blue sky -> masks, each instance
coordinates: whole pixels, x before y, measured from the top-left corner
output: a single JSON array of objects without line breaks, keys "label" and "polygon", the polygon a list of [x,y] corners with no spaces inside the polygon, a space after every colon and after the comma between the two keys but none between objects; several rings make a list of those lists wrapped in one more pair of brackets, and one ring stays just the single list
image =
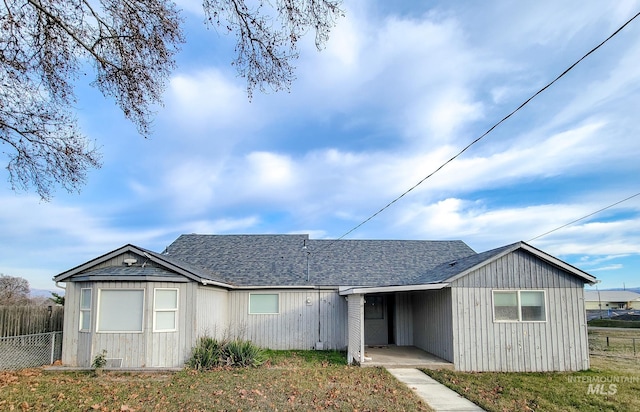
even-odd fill
[{"label": "blue sky", "polygon": [[[51,202],[43,203],[34,193],[13,193],[4,170],[0,174],[0,273],[27,278],[33,288],[53,288],[52,276],[130,242],[160,252],[181,233],[308,233],[313,238],[338,238],[426,176],[640,11],[640,1],[432,2],[345,1],[346,18],[340,19],[325,50],[316,52],[311,35],[301,43],[295,81],[290,92],[255,94],[251,102],[247,99],[245,82],[232,68],[234,38],[204,26],[199,1],[178,1],[184,12],[187,39],[157,114],[151,139],[141,138],[114,105],[85,83],[78,84],[77,116],[86,134],[102,148],[104,166],[92,172],[80,195],[57,190]],[[471,149],[349,237],[379,239],[461,239],[479,252],[536,236],[640,192],[640,65],[640,19],[631,25]],[[640,286],[640,196],[530,243],[600,278],[600,288]]]}]

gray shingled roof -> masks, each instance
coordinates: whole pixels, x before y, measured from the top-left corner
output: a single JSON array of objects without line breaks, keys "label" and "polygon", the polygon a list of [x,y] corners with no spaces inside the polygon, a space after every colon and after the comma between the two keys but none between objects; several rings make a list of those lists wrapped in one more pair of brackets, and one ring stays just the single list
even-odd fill
[{"label": "gray shingled roof", "polygon": [[116,278],[120,277],[127,278],[134,276],[141,277],[165,277],[174,278],[178,275],[174,272],[158,267],[149,266],[143,267],[138,265],[129,267],[127,266],[117,267],[111,266],[88,270],[82,273],[81,276],[86,276],[95,277],[97,276],[106,278],[111,277]]},{"label": "gray shingled roof", "polygon": [[[237,286],[293,286],[308,285],[331,286],[391,286],[411,284],[417,280],[433,279],[422,283],[437,282],[438,278],[432,274],[435,268],[453,261],[477,255],[474,251],[461,241],[368,240],[310,240],[307,235],[194,235],[181,235],[162,255],[177,262],[184,262],[192,267],[201,268],[207,277]],[[307,282],[307,257],[309,272]]]},{"label": "gray shingled roof", "polygon": [[444,282],[482,263],[487,261],[500,254],[519,245],[519,243],[516,243],[458,259],[453,259],[443,264],[437,266],[426,272],[420,277],[411,280],[412,284],[420,284]]}]

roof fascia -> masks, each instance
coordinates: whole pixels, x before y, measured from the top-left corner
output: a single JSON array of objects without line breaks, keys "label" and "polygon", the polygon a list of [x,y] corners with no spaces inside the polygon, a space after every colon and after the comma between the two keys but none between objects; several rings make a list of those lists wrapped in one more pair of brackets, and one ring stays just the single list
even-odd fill
[{"label": "roof fascia", "polygon": [[190,281],[181,276],[171,277],[135,275],[136,276],[121,276],[99,275],[94,276],[90,275],[82,275],[74,277],[74,281],[78,281],[82,282],[87,281],[118,281],[122,282],[131,281],[163,282],[182,283],[186,283]]},{"label": "roof fascia", "polygon": [[536,255],[542,259],[578,277],[584,279],[588,283],[592,285],[595,284],[596,277],[589,274],[581,270],[574,266],[567,263],[532,246],[524,242],[521,242],[521,247],[525,250]]},{"label": "roof fascia", "polygon": [[318,286],[310,285],[272,285],[274,286],[268,285],[255,285],[253,286],[234,286],[234,290],[248,290],[271,289],[313,289],[311,290],[320,289],[325,289],[329,290],[336,289],[336,287],[327,286],[327,287]]},{"label": "roof fascia", "polygon": [[356,294],[369,294],[378,293],[401,292],[412,291],[435,290],[442,289],[449,286],[449,283],[434,283],[430,284],[409,285],[395,286],[373,287],[355,287],[341,288],[338,293],[342,296],[346,296]]}]

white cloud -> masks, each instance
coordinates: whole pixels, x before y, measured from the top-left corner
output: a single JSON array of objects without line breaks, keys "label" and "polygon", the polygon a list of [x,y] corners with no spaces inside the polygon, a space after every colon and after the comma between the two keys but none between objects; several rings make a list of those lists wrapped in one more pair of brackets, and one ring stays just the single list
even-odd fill
[{"label": "white cloud", "polygon": [[621,264],[613,264],[606,266],[597,268],[593,268],[589,270],[593,272],[602,271],[619,270],[624,268],[625,267]]},{"label": "white cloud", "polygon": [[218,234],[227,233],[234,233],[250,231],[250,229],[254,227],[260,222],[260,218],[257,216],[248,216],[238,219],[224,218],[211,221],[202,220],[190,222],[181,225],[178,230],[182,233]]},{"label": "white cloud", "polygon": [[258,111],[254,110],[247,98],[246,90],[237,78],[225,74],[220,70],[212,68],[191,73],[184,72],[177,74],[171,79],[166,99],[167,110],[164,111],[172,117],[174,123],[180,125],[183,135],[179,138],[186,139],[193,135],[198,136],[204,135],[209,141],[228,142],[235,140],[216,134],[222,130],[233,130],[259,128],[263,121]]},{"label": "white cloud", "polygon": [[273,153],[263,152],[253,152],[248,154],[246,158],[249,178],[248,186],[252,192],[256,192],[265,191],[270,192],[274,190],[281,191],[292,187],[295,182],[295,176],[292,161],[289,156],[285,156]]}]

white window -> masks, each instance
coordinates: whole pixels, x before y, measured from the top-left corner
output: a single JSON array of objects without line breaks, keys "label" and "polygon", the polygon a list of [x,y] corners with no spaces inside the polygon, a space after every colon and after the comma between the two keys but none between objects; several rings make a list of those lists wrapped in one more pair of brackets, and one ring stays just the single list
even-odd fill
[{"label": "white window", "polygon": [[177,330],[178,293],[178,289],[155,288],[154,291],[154,313],[153,328],[155,332],[173,331]]},{"label": "white window", "polygon": [[279,314],[279,294],[250,294],[249,299],[249,314]]},{"label": "white window", "polygon": [[89,288],[82,288],[80,295],[80,318],[79,325],[80,331],[91,331],[91,302],[92,290]]},{"label": "white window", "polygon": [[521,321],[546,321],[545,298],[544,291],[520,291],[520,299]]},{"label": "white window", "polygon": [[501,322],[542,322],[546,321],[545,291],[535,290],[512,290],[510,291],[493,291],[493,299],[494,321]]},{"label": "white window", "polygon": [[144,289],[100,289],[98,296],[98,315],[97,328],[98,332],[109,332],[113,333],[124,332],[142,332],[143,326]]}]

